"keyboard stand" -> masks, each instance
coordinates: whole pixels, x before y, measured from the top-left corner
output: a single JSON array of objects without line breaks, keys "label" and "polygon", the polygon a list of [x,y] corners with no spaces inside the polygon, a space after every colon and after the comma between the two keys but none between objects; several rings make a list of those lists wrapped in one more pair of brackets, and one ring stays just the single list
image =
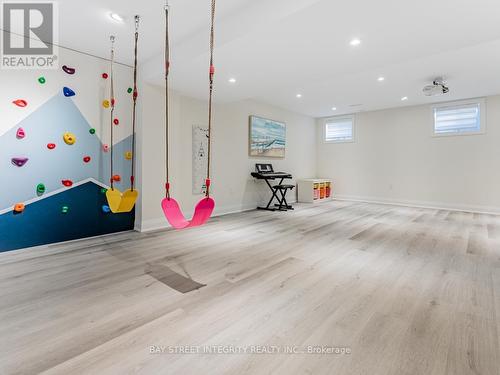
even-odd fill
[{"label": "keyboard stand", "polygon": [[[293,210],[293,207],[289,205],[286,200],[286,190],[278,189],[274,188],[270,183],[268,179],[265,179],[265,181],[272,193],[272,197],[271,198],[265,207],[256,207],[260,210],[275,211],[282,211]],[[272,203],[275,198],[278,202],[278,204],[274,204],[274,207],[271,207]],[[285,178],[281,178],[280,182],[276,186],[282,185]],[[278,192],[281,192],[281,198],[278,194]]]}]

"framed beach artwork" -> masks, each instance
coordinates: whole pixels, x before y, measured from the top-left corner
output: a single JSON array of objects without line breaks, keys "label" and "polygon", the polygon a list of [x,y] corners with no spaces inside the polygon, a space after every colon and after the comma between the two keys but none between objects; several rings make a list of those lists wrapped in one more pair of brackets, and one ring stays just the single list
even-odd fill
[{"label": "framed beach artwork", "polygon": [[263,157],[268,157],[285,158],[286,133],[286,125],[285,123],[263,118],[256,116],[249,116],[249,152],[250,156]]}]

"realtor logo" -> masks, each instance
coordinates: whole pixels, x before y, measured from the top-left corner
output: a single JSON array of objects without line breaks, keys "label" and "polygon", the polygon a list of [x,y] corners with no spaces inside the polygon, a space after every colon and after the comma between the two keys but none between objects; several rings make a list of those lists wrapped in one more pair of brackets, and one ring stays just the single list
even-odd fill
[{"label": "realtor logo", "polygon": [[1,67],[5,69],[57,69],[57,45],[56,47],[57,27],[56,16],[57,4],[52,2],[2,2],[2,32]]}]

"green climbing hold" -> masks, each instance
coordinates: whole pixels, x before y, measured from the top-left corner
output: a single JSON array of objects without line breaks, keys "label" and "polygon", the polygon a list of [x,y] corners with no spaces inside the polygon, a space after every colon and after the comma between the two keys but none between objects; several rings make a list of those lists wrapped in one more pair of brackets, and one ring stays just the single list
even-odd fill
[{"label": "green climbing hold", "polygon": [[46,190],[46,188],[44,184],[41,183],[37,185],[36,189],[37,193],[39,196],[44,194]]},{"label": "green climbing hold", "polygon": [[133,92],[133,90],[130,86],[127,90],[127,91],[129,94]]},{"label": "green climbing hold", "polygon": [[101,192],[102,194],[106,194],[107,190],[106,188],[101,188]]},{"label": "green climbing hold", "polygon": [[67,214],[69,211],[69,207],[67,206],[63,206],[61,211],[63,214]]},{"label": "green climbing hold", "polygon": [[93,128],[92,127],[89,131],[89,133],[93,135],[94,133],[95,135],[96,130]]},{"label": "green climbing hold", "polygon": [[46,81],[45,77],[42,76],[38,78],[38,82],[41,84],[45,84],[46,82]]}]

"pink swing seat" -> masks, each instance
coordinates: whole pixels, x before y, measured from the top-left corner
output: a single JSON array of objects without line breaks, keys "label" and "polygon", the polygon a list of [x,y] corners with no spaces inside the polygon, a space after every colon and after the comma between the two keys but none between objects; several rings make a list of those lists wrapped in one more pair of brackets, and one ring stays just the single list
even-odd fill
[{"label": "pink swing seat", "polygon": [[191,220],[186,220],[177,201],[172,198],[163,198],[161,205],[166,218],[172,227],[176,229],[182,229],[204,225],[210,217],[215,207],[215,201],[210,197],[204,197],[196,205],[194,214]]}]

